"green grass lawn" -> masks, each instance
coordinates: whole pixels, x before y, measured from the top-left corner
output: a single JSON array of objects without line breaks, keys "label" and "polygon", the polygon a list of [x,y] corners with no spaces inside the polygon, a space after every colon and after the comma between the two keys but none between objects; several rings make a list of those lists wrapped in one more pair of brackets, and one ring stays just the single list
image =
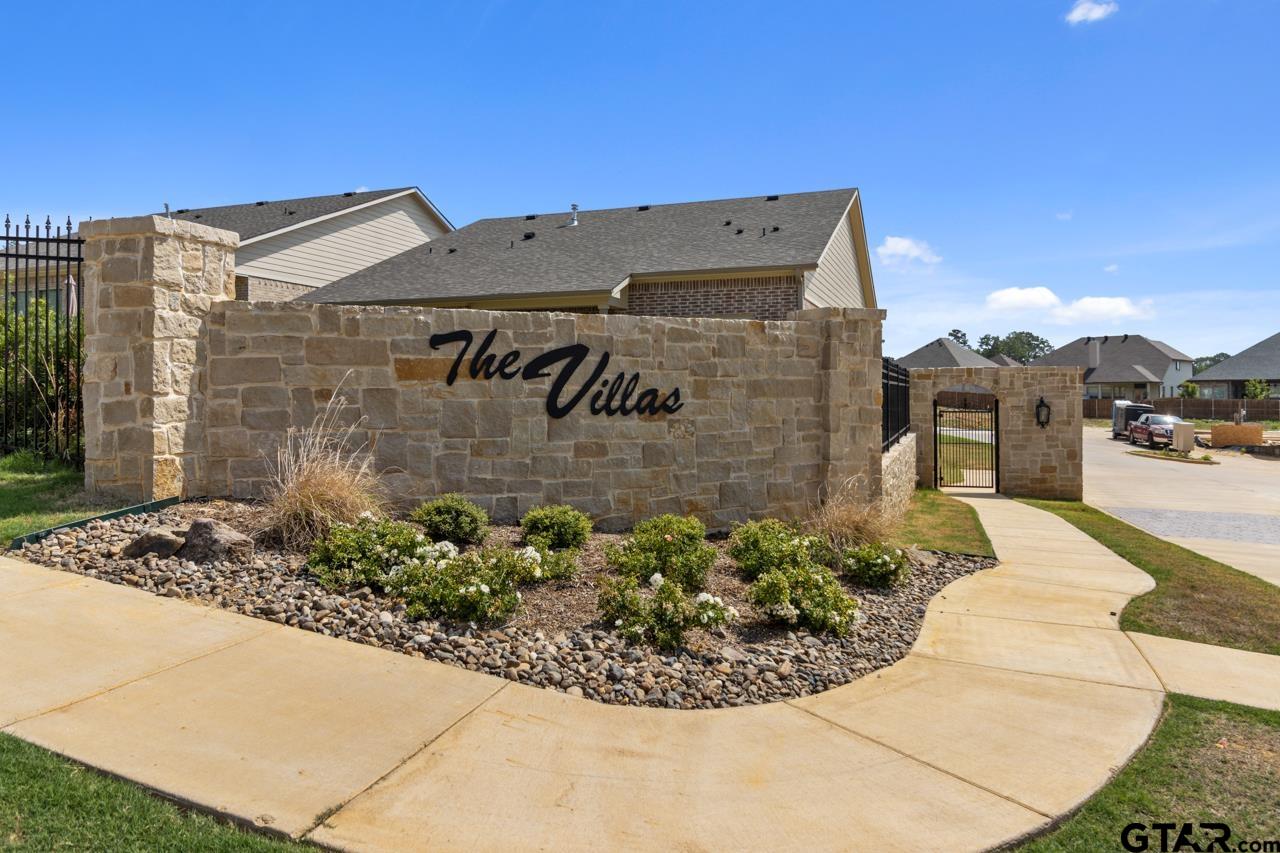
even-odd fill
[{"label": "green grass lawn", "polygon": [[[1121,832],[1129,824],[1221,822],[1229,825],[1232,835],[1225,849],[1235,850],[1240,842],[1280,839],[1280,713],[1172,694],[1167,698],[1166,715],[1148,743],[1117,776],[1085,805],[1082,810],[1051,833],[1020,848],[1029,852],[1121,850]],[[1212,833],[1196,835],[1201,850],[1207,849]],[[1159,833],[1152,831],[1150,850],[1160,850]],[[1168,849],[1173,849],[1174,832]]]},{"label": "green grass lawn", "polygon": [[1156,579],[1155,589],[1130,601],[1120,616],[1123,629],[1263,653],[1280,654],[1280,587],[1157,537],[1080,502],[1021,499],[1024,503],[1058,515]]},{"label": "green grass lawn", "polygon": [[914,493],[906,518],[894,538],[893,543],[899,547],[915,545],[925,549],[989,556],[995,556],[991,544],[972,507],[935,489],[919,489]]},{"label": "green grass lawn", "polygon": [[88,500],[83,491],[83,472],[59,463],[45,461],[27,452],[20,452],[0,458],[0,548],[5,548],[14,537],[119,508]]},{"label": "green grass lawn", "polygon": [[[1229,420],[1217,419],[1187,419],[1201,429],[1211,429],[1213,425],[1229,424],[1233,422]],[[1262,423],[1264,430],[1280,430],[1280,420],[1250,420],[1249,423]]]},{"label": "green grass lawn", "polygon": [[300,848],[296,845],[251,833],[205,815],[190,813],[131,784],[101,774],[7,735],[0,734],[0,849],[40,851],[65,850],[154,851],[280,851]]}]

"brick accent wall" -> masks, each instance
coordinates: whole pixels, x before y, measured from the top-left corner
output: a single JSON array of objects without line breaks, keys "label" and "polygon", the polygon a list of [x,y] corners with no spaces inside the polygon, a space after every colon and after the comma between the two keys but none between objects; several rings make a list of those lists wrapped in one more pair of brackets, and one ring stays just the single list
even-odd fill
[{"label": "brick accent wall", "polygon": [[778,275],[755,278],[707,279],[631,283],[627,289],[628,307],[623,311],[613,311],[630,315],[676,317],[737,317],[761,320],[786,320],[789,314],[801,308],[802,279],[794,275]]}]

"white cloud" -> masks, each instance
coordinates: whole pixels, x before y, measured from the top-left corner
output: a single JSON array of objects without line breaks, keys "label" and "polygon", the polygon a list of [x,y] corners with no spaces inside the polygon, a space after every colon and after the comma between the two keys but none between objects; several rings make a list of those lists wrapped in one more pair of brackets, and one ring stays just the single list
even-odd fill
[{"label": "white cloud", "polygon": [[1119,270],[1119,265],[1115,263],[1111,263],[1103,267],[1103,271],[1109,274],[1116,274]]},{"label": "white cloud", "polygon": [[1067,210],[1055,214],[1056,218],[1061,221],[1070,221],[1073,217],[1073,211]]},{"label": "white cloud", "polygon": [[1011,287],[993,291],[987,295],[985,304],[988,311],[1000,314],[1040,314],[1043,321],[1063,325],[1069,325],[1149,317],[1153,311],[1150,299],[1136,303],[1128,297],[1087,296],[1065,303],[1049,288],[1041,286],[1028,287]]},{"label": "white cloud", "polygon": [[370,189],[366,186],[362,185],[356,188],[354,192],[366,192]]},{"label": "white cloud", "polygon": [[1065,17],[1066,21],[1073,26],[1083,23],[1092,23],[1103,20],[1118,11],[1119,4],[1113,0],[1077,0]]},{"label": "white cloud", "polygon": [[1010,287],[990,292],[986,298],[986,306],[989,310],[1001,313],[1013,313],[1025,311],[1049,309],[1061,305],[1060,299],[1047,286],[1023,287]]},{"label": "white cloud", "polygon": [[883,242],[876,250],[878,256],[881,262],[887,265],[905,264],[917,261],[926,264],[937,264],[943,259],[930,247],[927,242],[908,237],[886,236]]}]

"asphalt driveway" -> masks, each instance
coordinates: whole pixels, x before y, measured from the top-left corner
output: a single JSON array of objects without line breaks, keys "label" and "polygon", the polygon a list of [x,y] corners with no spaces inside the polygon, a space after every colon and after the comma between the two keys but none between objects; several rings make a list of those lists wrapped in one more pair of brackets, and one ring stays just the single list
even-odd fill
[{"label": "asphalt driveway", "polygon": [[1148,532],[1280,585],[1280,461],[1233,455],[1217,455],[1218,466],[1201,466],[1129,455],[1126,451],[1133,449],[1124,441],[1113,441],[1108,430],[1085,427],[1084,434],[1084,500]]}]

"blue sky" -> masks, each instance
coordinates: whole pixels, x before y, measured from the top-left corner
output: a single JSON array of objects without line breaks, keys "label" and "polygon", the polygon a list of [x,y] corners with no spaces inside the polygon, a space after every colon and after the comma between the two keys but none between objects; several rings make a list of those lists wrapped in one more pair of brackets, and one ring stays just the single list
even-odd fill
[{"label": "blue sky", "polygon": [[861,188],[880,301],[889,310],[885,351],[897,356],[959,325],[972,335],[1029,328],[1060,344],[1080,335],[1132,332],[1156,336],[1194,355],[1239,350],[1280,329],[1280,217],[1280,3],[1266,0],[965,0],[816,3],[522,3],[479,1],[459,4],[325,3],[16,4],[5,13],[6,86],[0,212],[102,217],[158,210],[416,184],[459,226],[481,217],[543,210],[681,201],[856,185]]}]

